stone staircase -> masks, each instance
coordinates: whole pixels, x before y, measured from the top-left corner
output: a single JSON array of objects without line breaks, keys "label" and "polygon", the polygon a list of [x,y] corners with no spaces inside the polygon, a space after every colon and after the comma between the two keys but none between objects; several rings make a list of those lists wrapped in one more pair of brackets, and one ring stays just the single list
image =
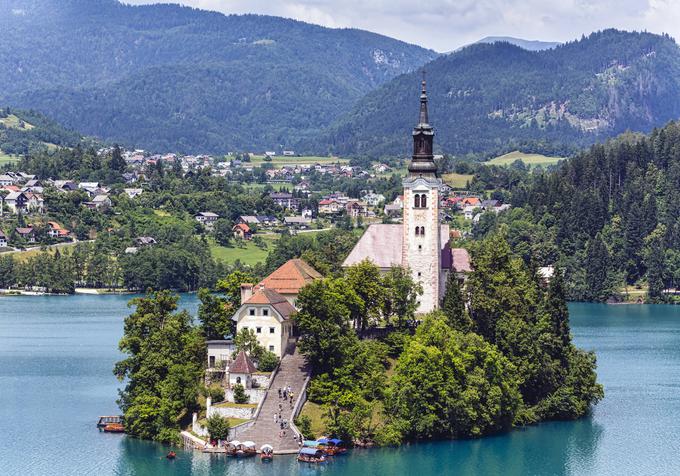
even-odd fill
[{"label": "stone staircase", "polygon": [[[299,448],[297,435],[290,426],[293,420],[293,415],[297,401],[304,390],[311,371],[296,346],[294,353],[285,355],[280,364],[279,369],[265,396],[258,415],[253,425],[239,434],[237,438],[241,441],[249,440],[256,443],[258,451],[263,444],[269,444],[273,446],[276,453],[289,453],[296,452]],[[278,390],[289,386],[294,394],[293,407],[292,409],[289,402],[278,397]],[[282,406],[281,417],[290,423],[285,431],[285,436],[280,435],[281,431],[280,424],[275,421],[274,413],[279,413],[279,402]]]}]

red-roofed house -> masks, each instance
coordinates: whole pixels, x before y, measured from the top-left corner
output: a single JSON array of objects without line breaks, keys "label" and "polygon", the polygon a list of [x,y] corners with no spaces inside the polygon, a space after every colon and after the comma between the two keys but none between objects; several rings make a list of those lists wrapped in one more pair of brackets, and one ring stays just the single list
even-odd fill
[{"label": "red-roofed house", "polygon": [[49,226],[48,235],[53,238],[67,238],[69,234],[69,230],[62,228],[60,224],[51,220],[48,224]]},{"label": "red-roofed house", "polygon": [[255,334],[260,344],[266,349],[280,357],[284,355],[293,334],[293,323],[291,317],[295,311],[294,307],[285,297],[274,290],[265,288],[257,291],[245,300],[242,300],[242,305],[236,312],[233,318],[236,323],[237,333],[244,329],[251,329]]},{"label": "red-roofed house", "polygon": [[234,236],[241,239],[246,240],[252,240],[252,232],[250,228],[246,223],[240,223],[235,225],[232,229]]},{"label": "red-roofed house", "polygon": [[318,210],[319,214],[332,214],[339,213],[343,209],[343,205],[338,201],[334,199],[324,199],[319,202],[318,206]]},{"label": "red-roofed house", "polygon": [[246,389],[252,388],[252,374],[258,371],[249,356],[242,350],[238,353],[236,357],[229,367],[229,383],[231,387],[238,384],[242,385]]},{"label": "red-roofed house", "polygon": [[282,295],[294,306],[296,305],[296,299],[299,292],[305,285],[317,279],[321,279],[322,275],[302,259],[291,259],[285,263],[255,286],[255,291],[264,288],[273,290]]}]

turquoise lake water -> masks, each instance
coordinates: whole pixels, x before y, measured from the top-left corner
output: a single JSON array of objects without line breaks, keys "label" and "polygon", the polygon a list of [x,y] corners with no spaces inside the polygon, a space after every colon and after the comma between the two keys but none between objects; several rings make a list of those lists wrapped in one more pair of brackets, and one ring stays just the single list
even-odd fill
[{"label": "turquoise lake water", "polygon": [[[238,461],[179,450],[175,462],[164,459],[167,448],[117,435],[101,434],[95,427],[97,415],[119,414],[115,403],[119,384],[110,370],[120,356],[117,349],[129,296],[74,296],[66,297],[0,297],[0,475],[6,475],[303,475],[488,475],[680,475],[680,307],[660,306],[616,306],[571,304],[573,335],[578,346],[597,351],[600,381],[605,385],[606,396],[591,416],[576,422],[549,423],[482,440],[429,443],[382,450],[358,450],[323,467],[303,466],[290,457],[277,457],[272,464],[262,464],[257,460]],[[196,296],[185,296],[181,304],[194,313],[196,306]]]}]

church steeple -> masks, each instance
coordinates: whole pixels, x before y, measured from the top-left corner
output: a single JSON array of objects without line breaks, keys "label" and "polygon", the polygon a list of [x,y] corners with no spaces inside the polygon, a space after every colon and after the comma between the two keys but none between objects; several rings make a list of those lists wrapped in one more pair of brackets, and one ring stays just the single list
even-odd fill
[{"label": "church steeple", "polygon": [[432,127],[429,123],[428,112],[428,102],[425,77],[423,72],[422,88],[420,98],[420,105],[419,122],[413,131],[413,153],[412,160],[408,166],[408,170],[411,175],[419,175],[436,176],[437,168],[433,156],[433,142],[434,132]]}]

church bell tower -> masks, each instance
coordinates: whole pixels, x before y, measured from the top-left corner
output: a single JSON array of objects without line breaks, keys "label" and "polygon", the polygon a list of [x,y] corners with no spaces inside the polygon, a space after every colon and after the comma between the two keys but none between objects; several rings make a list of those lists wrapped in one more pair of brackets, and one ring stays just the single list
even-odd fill
[{"label": "church bell tower", "polygon": [[408,174],[403,181],[404,192],[403,217],[402,265],[410,270],[414,281],[420,283],[423,290],[418,308],[418,313],[427,313],[439,307],[441,260],[441,244],[439,214],[439,191],[442,181],[437,176],[437,169],[433,155],[433,144],[434,132],[428,117],[428,102],[425,79],[423,77],[420,99],[419,121],[413,132],[413,156],[408,168]]}]

